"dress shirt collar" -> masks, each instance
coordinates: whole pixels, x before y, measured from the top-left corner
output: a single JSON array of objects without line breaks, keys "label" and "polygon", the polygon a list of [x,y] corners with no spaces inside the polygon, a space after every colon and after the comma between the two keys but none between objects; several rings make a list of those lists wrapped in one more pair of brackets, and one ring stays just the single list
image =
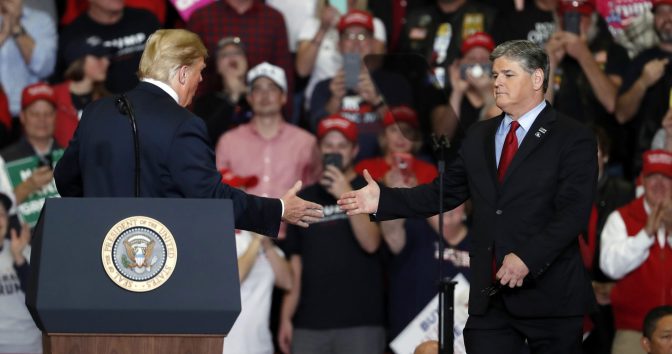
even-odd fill
[{"label": "dress shirt collar", "polygon": [[148,78],[143,78],[141,81],[149,83],[159,87],[160,88],[173,98],[179,106],[179,99],[176,91],[166,83],[154,79]]},{"label": "dress shirt collar", "polygon": [[[546,101],[544,100],[532,109],[523,115],[517,120],[521,128],[523,128],[525,132],[528,132],[534,122],[539,114],[546,106]],[[510,115],[506,113],[499,130],[508,133],[509,126],[513,120]]]},{"label": "dress shirt collar", "polygon": [[251,133],[263,140],[270,141],[272,141],[278,139],[282,134],[287,124],[285,120],[283,118],[281,121],[278,126],[278,130],[277,130],[276,134],[269,138],[266,138],[261,135],[258,130],[255,123],[253,118],[250,122],[246,124],[248,127]]}]

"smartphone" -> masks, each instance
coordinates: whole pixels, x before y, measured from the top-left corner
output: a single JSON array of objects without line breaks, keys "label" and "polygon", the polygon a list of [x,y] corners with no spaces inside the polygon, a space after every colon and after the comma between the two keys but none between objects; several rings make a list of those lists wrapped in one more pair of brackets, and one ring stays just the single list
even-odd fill
[{"label": "smartphone", "polygon": [[53,163],[51,154],[41,155],[37,154],[39,155],[36,155],[38,160],[37,165],[38,168],[43,166],[47,166],[49,169],[53,169],[52,163]]},{"label": "smartphone", "polygon": [[342,155],[337,153],[328,153],[323,155],[323,164],[326,170],[326,166],[331,165],[332,165],[338,168],[339,170],[342,169]]},{"label": "smartphone", "polygon": [[357,53],[345,53],[344,58],[345,87],[349,91],[356,91],[358,85],[361,68],[361,56]]},{"label": "smartphone", "polygon": [[407,181],[414,176],[413,165],[412,167],[413,161],[413,156],[409,153],[396,152],[392,154],[397,168],[400,170],[405,181]]},{"label": "smartphone", "polygon": [[348,0],[328,0],[326,5],[328,5],[335,8],[342,15],[346,14],[348,12],[348,8],[347,4]]},{"label": "smartphone", "polygon": [[581,16],[579,12],[575,11],[569,11],[564,14],[563,19],[563,26],[565,31],[573,33],[579,35],[580,33],[580,22]]},{"label": "smartphone", "polygon": [[470,64],[461,64],[460,67],[460,76],[462,80],[466,80],[468,71],[470,71],[472,66],[474,65]]}]

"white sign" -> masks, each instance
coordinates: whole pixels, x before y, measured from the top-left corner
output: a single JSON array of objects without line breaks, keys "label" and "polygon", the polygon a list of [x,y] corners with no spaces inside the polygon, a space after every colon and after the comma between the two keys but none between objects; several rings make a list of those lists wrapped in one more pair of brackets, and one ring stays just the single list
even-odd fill
[{"label": "white sign", "polygon": [[[439,322],[438,305],[438,293],[406,328],[392,341],[390,345],[393,351],[397,354],[412,354],[417,346],[425,341],[434,340],[438,340],[438,326]],[[454,300],[454,354],[466,354],[462,333],[468,316],[468,305],[469,283],[465,277],[460,273],[452,279],[457,282],[455,287]]]}]

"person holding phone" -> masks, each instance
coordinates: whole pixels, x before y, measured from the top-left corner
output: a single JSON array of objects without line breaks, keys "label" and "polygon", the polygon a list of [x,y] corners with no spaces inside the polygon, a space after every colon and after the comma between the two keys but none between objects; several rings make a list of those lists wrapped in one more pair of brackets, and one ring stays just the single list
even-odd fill
[{"label": "person holding phone", "polygon": [[358,148],[357,142],[358,130],[356,124],[339,115],[333,115],[321,121],[318,128],[319,147],[325,162],[324,171],[319,181],[300,192],[301,198],[322,205],[326,215],[321,222],[312,224],[309,230],[302,230],[292,226],[288,227],[285,251],[289,257],[294,276],[294,283],[282,302],[278,340],[282,353],[305,354],[321,353],[344,354],[382,354],[385,350],[383,279],[383,269],[377,252],[381,243],[380,231],[376,223],[372,223],[366,215],[348,216],[337,207],[336,200],[341,194],[365,185],[365,180],[354,171],[353,164]]},{"label": "person holding phone", "polygon": [[672,0],[653,0],[651,10],[653,14],[653,25],[659,41],[658,44],[643,51],[633,58],[632,63],[623,77],[623,83],[616,104],[615,117],[620,124],[625,124],[629,127],[640,127],[627,137],[631,153],[630,158],[634,161],[633,171],[630,177],[635,177],[637,172],[642,165],[641,154],[650,148],[653,139],[656,133],[660,128],[667,113],[672,107],[670,100],[672,89],[672,67],[670,63],[672,56]]},{"label": "person holding phone", "polygon": [[[432,110],[433,122],[452,123],[457,121],[437,118],[446,116],[446,110],[454,110],[455,116],[459,118],[460,130],[465,131],[475,122],[493,117],[502,112],[495,104],[492,89],[494,82],[491,75],[491,65],[488,57],[494,48],[494,42],[491,36],[484,32],[476,32],[463,40],[461,50],[461,56],[450,65],[449,72],[450,85],[449,90],[449,106],[439,105]],[[454,131],[457,127],[452,125],[447,132],[447,136],[456,136]],[[443,100],[443,92],[441,92],[441,100]]]},{"label": "person holding phone", "polygon": [[6,163],[28,157],[37,156],[39,161],[43,161],[24,182],[14,187],[15,200],[18,205],[30,195],[53,181],[52,165],[48,162],[52,152],[61,148],[53,137],[55,127],[57,102],[53,88],[45,83],[39,82],[28,86],[22,91],[20,119],[24,133],[18,141],[0,151],[0,156],[2,156]]},{"label": "person holding phone", "polygon": [[[334,76],[343,64],[343,59],[338,49],[339,33],[337,26],[340,18],[352,10],[358,10],[363,11],[367,10],[367,0],[318,0],[315,12],[315,17],[306,20],[299,34],[296,61],[296,68],[298,76],[309,79],[305,91],[305,107],[307,108],[316,84],[323,80]],[[373,53],[381,54],[385,52],[387,41],[385,26],[380,19],[373,17]]]},{"label": "person holding phone", "polygon": [[359,153],[356,160],[372,157],[379,155],[377,136],[381,129],[380,123],[384,110],[385,103],[392,105],[411,104],[412,96],[408,82],[401,76],[388,72],[383,69],[373,69],[369,70],[363,61],[368,55],[373,54],[373,44],[374,20],[371,14],[365,11],[353,10],[340,18],[338,26],[339,32],[339,48],[343,61],[343,65],[333,78],[327,79],[318,83],[312,96],[309,111],[309,123],[311,130],[315,131],[321,119],[332,114],[338,113],[357,124],[360,132],[358,141],[359,145]]},{"label": "person holding phone", "polygon": [[[557,11],[558,19],[557,30],[547,42],[546,47],[550,62],[550,77],[553,78],[545,97],[556,109],[584,123],[598,125],[607,131],[611,140],[619,141],[619,132],[613,118],[618,90],[622,81],[622,76],[630,62],[626,49],[614,42],[602,19],[596,11],[595,0],[568,1],[563,0],[558,3]],[[621,154],[611,153],[612,159],[621,160]]]}]

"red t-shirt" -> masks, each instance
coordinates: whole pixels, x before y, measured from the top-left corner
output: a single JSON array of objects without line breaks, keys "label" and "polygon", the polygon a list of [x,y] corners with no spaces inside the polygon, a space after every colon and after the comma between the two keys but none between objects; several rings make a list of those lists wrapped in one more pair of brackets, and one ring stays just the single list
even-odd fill
[{"label": "red t-shirt", "polygon": [[[385,175],[391,168],[391,167],[382,156],[377,158],[365,159],[356,164],[355,169],[356,172],[361,175],[366,168],[371,175],[376,181],[381,181]],[[434,180],[438,175],[438,170],[434,165],[414,157],[411,167],[419,184],[425,184]]]},{"label": "red t-shirt", "polygon": [[8,101],[4,91],[0,90],[0,124],[2,124],[6,126],[8,130],[11,130],[11,114],[10,114]]}]

